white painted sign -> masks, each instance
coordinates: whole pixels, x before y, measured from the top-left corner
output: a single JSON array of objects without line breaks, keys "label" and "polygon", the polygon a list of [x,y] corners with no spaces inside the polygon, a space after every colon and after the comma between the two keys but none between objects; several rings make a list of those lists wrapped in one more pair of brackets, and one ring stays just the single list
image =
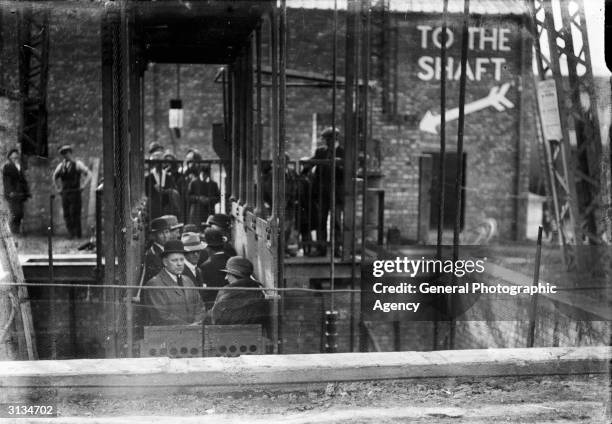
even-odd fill
[{"label": "white painted sign", "polygon": [[538,96],[538,105],[543,129],[544,137],[548,140],[562,140],[563,137],[562,132],[556,86],[555,81],[552,79],[542,81],[538,82],[537,90]]},{"label": "white painted sign", "polygon": [[[505,97],[510,87],[511,83],[506,83],[500,86],[494,86],[486,97],[470,103],[465,104],[464,110],[466,115],[486,108],[490,106],[500,112],[514,107],[514,104]],[[434,115],[428,110],[420,122],[419,127],[421,131],[429,132],[434,134],[438,133],[437,127],[440,123],[440,115]],[[459,107],[446,111],[445,123],[459,118]]]},{"label": "white painted sign", "polygon": [[[492,77],[497,81],[501,81],[503,72],[507,67],[507,58],[499,55],[507,55],[511,52],[512,36],[511,28],[486,28],[482,26],[469,27],[468,34],[468,49],[471,53],[466,64],[466,78],[471,81],[480,81],[485,76]],[[443,38],[441,34],[443,27],[434,27],[430,25],[417,25],[421,48],[430,54],[420,56],[417,60],[418,69],[417,76],[421,81],[441,80],[442,63],[440,57],[436,54],[436,50],[441,48]],[[459,58],[454,58],[450,53],[445,63],[446,75],[447,80],[459,80],[461,72]],[[452,28],[447,28],[446,47],[450,49],[458,40]]]}]

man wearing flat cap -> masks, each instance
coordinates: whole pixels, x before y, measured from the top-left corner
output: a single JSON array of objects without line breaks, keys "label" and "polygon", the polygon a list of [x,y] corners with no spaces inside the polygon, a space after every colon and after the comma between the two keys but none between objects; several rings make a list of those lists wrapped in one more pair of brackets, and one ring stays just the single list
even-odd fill
[{"label": "man wearing flat cap", "polygon": [[[185,251],[182,241],[173,240],[165,243],[162,255],[163,269],[146,283],[146,287],[144,291],[144,303],[149,306],[149,321],[151,325],[166,325],[189,324],[201,322],[204,315],[203,304],[197,291],[192,289],[184,289],[195,287],[194,283],[188,276],[184,275]],[[157,289],[150,288],[155,286]]]},{"label": "man wearing flat cap", "polygon": [[7,162],[2,168],[2,172],[4,192],[4,196],[7,201],[10,213],[10,219],[9,223],[10,229],[13,234],[19,234],[21,231],[21,224],[24,214],[24,203],[31,197],[26,176],[21,161],[21,156],[18,149],[14,148],[7,153]]},{"label": "man wearing flat cap", "polygon": [[201,287],[205,286],[200,269],[198,267],[198,262],[200,257],[200,253],[206,246],[200,239],[199,233],[182,233],[181,240],[184,246],[185,252],[185,266],[184,275],[188,276],[194,282],[196,286]]},{"label": "man wearing flat cap", "polygon": [[[207,259],[200,265],[200,270],[203,280],[207,287],[214,287],[219,288],[223,287],[226,283],[225,279],[226,275],[224,270],[228,261],[231,257],[224,249],[226,240],[221,231],[215,228],[207,228],[204,232],[204,236],[206,244]],[[207,290],[201,292],[202,300],[206,303],[212,305],[219,291],[213,291]]]},{"label": "man wearing flat cap", "polygon": [[60,194],[62,198],[62,205],[65,222],[70,238],[78,238],[82,237],[81,222],[81,192],[89,183],[92,177],[91,173],[87,167],[79,160],[72,159],[72,146],[68,145],[63,145],[58,150],[63,159],[53,172],[53,181],[56,189]]},{"label": "man wearing flat cap", "polygon": [[171,240],[171,227],[167,219],[161,218],[156,218],[151,221],[150,230],[152,241],[151,246],[146,250],[144,259],[145,267],[145,272],[144,281],[146,282],[161,271],[163,267],[162,258],[162,254],[164,250],[164,244]]},{"label": "man wearing flat cap", "polygon": [[[247,324],[266,324],[268,313],[268,308],[263,291],[263,286],[257,281],[252,278],[253,266],[249,260],[243,257],[236,256],[229,259],[223,272],[225,272],[227,285],[219,291],[210,314],[212,323],[216,325]],[[259,290],[223,290],[226,288],[254,288]]]}]

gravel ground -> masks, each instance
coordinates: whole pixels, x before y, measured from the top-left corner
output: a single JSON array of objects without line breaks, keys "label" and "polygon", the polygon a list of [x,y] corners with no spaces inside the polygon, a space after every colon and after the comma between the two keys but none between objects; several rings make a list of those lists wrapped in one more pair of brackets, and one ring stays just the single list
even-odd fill
[{"label": "gravel ground", "polygon": [[[408,418],[413,422],[572,422],[600,422],[610,392],[606,376],[561,376],[515,378],[511,377],[468,379],[429,379],[328,384],[325,388],[314,389],[304,386],[287,391],[275,391],[268,389],[252,389],[231,393],[189,393],[129,396],[118,398],[88,395],[74,396],[57,401],[60,417],[147,417],[162,416],[185,417],[203,416],[214,422],[260,422],[275,422],[278,417],[292,417],[301,422],[399,423]],[[52,400],[44,396],[39,401]]]}]

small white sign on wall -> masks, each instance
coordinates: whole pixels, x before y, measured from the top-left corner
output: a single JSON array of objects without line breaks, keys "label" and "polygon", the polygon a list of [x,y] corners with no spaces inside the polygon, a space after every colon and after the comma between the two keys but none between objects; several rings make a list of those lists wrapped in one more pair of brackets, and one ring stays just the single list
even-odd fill
[{"label": "small white sign on wall", "polygon": [[555,80],[550,79],[538,82],[537,90],[538,96],[538,105],[542,123],[544,136],[547,140],[562,140],[563,137],[562,132]]}]

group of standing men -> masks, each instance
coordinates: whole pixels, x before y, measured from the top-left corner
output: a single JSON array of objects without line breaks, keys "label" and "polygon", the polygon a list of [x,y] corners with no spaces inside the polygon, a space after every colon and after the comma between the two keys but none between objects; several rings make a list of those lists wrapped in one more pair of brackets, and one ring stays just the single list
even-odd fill
[{"label": "group of standing men", "polygon": [[[253,265],[248,259],[238,256],[229,241],[231,223],[229,216],[221,214],[209,215],[201,233],[196,226],[179,223],[175,215],[166,215],[153,219],[151,223],[152,242],[145,254],[145,260],[143,302],[149,312],[143,322],[149,325],[161,325],[188,324],[205,321],[213,324],[238,324],[265,323],[267,308],[262,290],[235,290],[239,287],[264,288],[253,277]],[[197,292],[194,287],[204,288]]]},{"label": "group of standing men", "polygon": [[[63,144],[58,151],[62,159],[55,169],[52,178],[55,189],[61,196],[65,224],[70,238],[82,238],[81,219],[82,204],[81,193],[91,180],[92,176],[88,168],[79,160],[75,160],[72,156],[72,146]],[[22,162],[20,153],[18,149],[14,148],[7,153],[7,163],[2,167],[4,195],[9,207],[10,217],[9,225],[12,233],[21,234],[21,227],[24,214],[24,205],[31,195]]]},{"label": "group of standing men", "polygon": [[207,217],[215,212],[215,206],[220,200],[220,192],[218,184],[211,179],[211,170],[209,164],[201,164],[202,157],[195,150],[189,150],[181,166],[172,152],[166,150],[158,143],[154,142],[149,145],[149,161],[145,177],[145,188],[150,204],[150,217],[155,218],[167,214],[181,217],[186,216],[188,224],[200,225]]}]

